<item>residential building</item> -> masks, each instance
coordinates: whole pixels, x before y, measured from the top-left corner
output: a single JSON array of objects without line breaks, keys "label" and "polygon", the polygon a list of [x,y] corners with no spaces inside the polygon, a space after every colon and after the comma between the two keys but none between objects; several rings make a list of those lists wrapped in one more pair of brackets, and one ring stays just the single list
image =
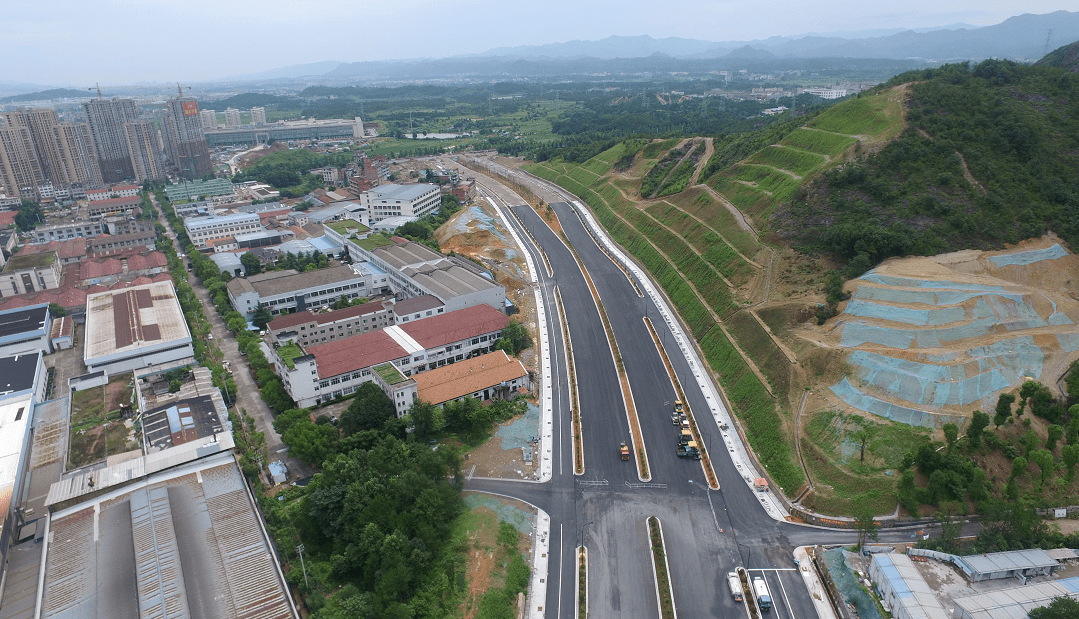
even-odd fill
[{"label": "residential building", "polygon": [[90,252],[96,255],[115,253],[119,251],[140,248],[153,249],[156,245],[156,232],[152,230],[114,235],[105,233],[92,238],[88,243]]},{"label": "residential building", "polygon": [[206,130],[205,135],[210,147],[266,143],[271,141],[284,141],[351,140],[363,137],[362,121],[358,117],[354,120],[340,119],[281,121],[261,126],[249,125]]},{"label": "residential building", "polygon": [[251,124],[257,127],[266,124],[266,116],[264,107],[252,107],[250,111],[251,113]]},{"label": "residential building", "polygon": [[234,186],[228,178],[215,178],[210,180],[181,181],[177,183],[166,186],[165,191],[168,198],[172,202],[195,199],[201,196],[214,196],[229,195],[234,193]]},{"label": "residential building", "polygon": [[46,178],[40,161],[37,156],[30,130],[26,127],[12,126],[0,126],[0,181],[3,185],[7,194],[22,199],[39,200],[38,187],[44,183]]},{"label": "residential building", "polygon": [[127,184],[125,185],[116,185],[109,187],[90,190],[86,191],[86,199],[90,202],[102,201],[117,198],[129,198],[138,196],[141,190],[141,186]]},{"label": "residential building", "polygon": [[169,100],[162,130],[166,156],[169,162],[181,177],[189,180],[199,178],[213,173],[213,167],[210,157],[209,148],[199,115],[197,99],[189,97],[178,97]]},{"label": "residential building", "polygon": [[419,399],[442,407],[449,402],[472,398],[483,400],[513,398],[521,388],[526,391],[531,388],[529,374],[519,359],[510,357],[501,349],[414,375]]},{"label": "residential building", "polygon": [[445,313],[445,305],[438,299],[431,295],[422,295],[398,301],[393,306],[393,323],[400,324],[418,320]]},{"label": "residential building", "polygon": [[51,316],[48,304],[37,304],[22,308],[0,311],[0,357],[7,357],[18,354],[42,352],[49,353],[53,351],[50,339],[51,329]]},{"label": "residential building", "polygon": [[225,123],[226,127],[237,127],[241,125],[240,116],[240,110],[233,108],[226,108],[224,113],[225,117]]},{"label": "residential building", "polygon": [[[388,363],[395,367],[406,377],[490,352],[510,319],[494,308],[481,305],[402,325],[396,325],[323,344],[304,347],[294,343],[274,349],[270,357],[286,389],[299,406],[306,407],[350,394],[363,383],[375,380],[375,368]],[[412,403],[406,402],[404,410]]]},{"label": "residential building", "polygon": [[370,296],[372,288],[372,273],[360,265],[343,265],[299,273],[292,269],[270,272],[243,278],[232,279],[226,284],[232,306],[249,320],[261,305],[267,307],[272,315],[276,315],[311,309],[320,309],[331,305],[343,295],[350,299]]},{"label": "residential building", "polygon": [[321,176],[326,184],[337,184],[342,180],[341,169],[336,167],[327,166],[327,167],[318,168],[309,170],[309,173]]},{"label": "residential building", "polygon": [[376,187],[361,194],[361,204],[366,207],[370,217],[370,221],[376,223],[384,218],[396,216],[421,216],[438,211],[441,203],[441,195],[437,185],[425,184],[403,185],[389,184]]},{"label": "residential building", "polygon": [[259,231],[263,229],[258,215],[249,213],[238,213],[222,216],[190,217],[184,220],[185,229],[191,242],[200,249],[206,248],[210,240],[234,236],[241,233]]},{"label": "residential building", "polygon": [[394,324],[394,303],[390,301],[375,301],[343,309],[315,314],[308,310],[282,315],[270,322],[266,328],[272,342],[283,343],[296,342],[306,347],[381,329]]},{"label": "residential building", "polygon": [[85,343],[84,360],[89,371],[105,370],[112,374],[127,372],[193,357],[192,337],[186,323],[171,279],[159,282],[87,295],[86,302]]},{"label": "residential building", "polygon": [[97,220],[88,222],[74,221],[65,223],[39,226],[32,231],[33,237],[32,242],[36,244],[47,243],[53,241],[60,241],[73,239],[79,237],[89,238],[94,237],[102,233],[102,224]]},{"label": "residential building", "polygon": [[199,114],[200,119],[203,129],[216,129],[218,125],[217,122],[217,113],[213,110],[201,110]]},{"label": "residential building", "polygon": [[157,130],[153,123],[148,120],[140,120],[125,123],[123,127],[124,135],[130,155],[134,180],[139,183],[164,180],[166,176],[165,166]]},{"label": "residential building", "polygon": [[103,200],[97,200],[89,202],[87,209],[89,217],[93,218],[109,214],[134,212],[133,211],[141,208],[141,199],[138,195],[131,197],[110,198]]},{"label": "residential building", "polygon": [[0,274],[0,297],[29,293],[58,288],[61,282],[61,262],[56,251],[28,254],[21,252],[11,257]]},{"label": "residential building", "polygon": [[76,186],[86,189],[102,186],[103,178],[92,139],[89,125],[62,123],[50,127],[46,137],[49,141],[46,145],[47,158],[50,162],[52,184],[62,187]]},{"label": "residential building", "polygon": [[146,232],[155,232],[154,222],[152,220],[138,219],[131,215],[123,214],[119,215],[108,216],[102,217],[103,231],[104,234],[110,234],[115,236]]},{"label": "residential building", "polygon": [[232,252],[240,248],[234,236],[229,236],[223,238],[213,239],[207,242],[207,246],[215,253]]},{"label": "residential building", "polygon": [[132,99],[109,99],[97,98],[83,104],[98,160],[103,183],[113,183],[134,178],[130,153],[123,129],[124,123],[138,121],[140,114],[136,102]]}]

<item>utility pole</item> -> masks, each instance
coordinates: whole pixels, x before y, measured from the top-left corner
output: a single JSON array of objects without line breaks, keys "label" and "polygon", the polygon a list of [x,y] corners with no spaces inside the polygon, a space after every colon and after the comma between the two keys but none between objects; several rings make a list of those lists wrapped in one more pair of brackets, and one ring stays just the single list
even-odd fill
[{"label": "utility pole", "polygon": [[309,585],[306,573],[304,560],[303,559],[303,553],[305,549],[304,544],[299,544],[301,545],[296,546],[296,550],[300,556],[302,569],[304,574],[305,580],[305,586],[309,589]]}]

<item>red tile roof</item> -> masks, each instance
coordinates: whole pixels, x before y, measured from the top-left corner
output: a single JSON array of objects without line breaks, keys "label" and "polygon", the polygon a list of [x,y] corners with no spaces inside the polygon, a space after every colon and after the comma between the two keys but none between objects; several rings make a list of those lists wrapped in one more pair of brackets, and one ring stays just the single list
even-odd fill
[{"label": "red tile roof", "polygon": [[4,211],[0,213],[0,228],[6,228],[14,226],[14,220],[18,213],[17,211]]},{"label": "red tile roof", "polygon": [[101,261],[86,261],[81,264],[81,273],[83,280],[93,279],[113,275],[117,275],[123,273],[123,265],[120,260],[113,258],[108,258]]},{"label": "red tile roof", "polygon": [[309,347],[306,352],[315,356],[320,378],[327,378],[369,367],[408,356],[408,352],[383,331],[374,331],[328,343]]},{"label": "red tile roof", "polygon": [[509,318],[503,313],[485,304],[455,311],[412,322],[397,325],[423,347],[429,350],[436,347],[501,330],[508,324]]},{"label": "red tile roof", "polygon": [[268,329],[272,332],[305,324],[316,321],[313,312],[306,311],[296,312],[279,316],[268,323]]},{"label": "red tile roof", "polygon": [[167,267],[167,259],[163,253],[156,251],[145,254],[137,254],[127,257],[128,271],[137,271],[155,268],[160,268]]}]

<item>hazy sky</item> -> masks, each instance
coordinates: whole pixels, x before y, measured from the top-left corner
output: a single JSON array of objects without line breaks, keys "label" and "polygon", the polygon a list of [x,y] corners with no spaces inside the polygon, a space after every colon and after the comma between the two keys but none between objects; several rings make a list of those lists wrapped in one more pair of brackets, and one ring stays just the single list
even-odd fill
[{"label": "hazy sky", "polygon": [[0,18],[0,81],[77,86],[128,84],[138,81],[199,81],[324,60],[351,61],[450,56],[504,46],[537,44],[620,35],[674,36],[719,41],[764,38],[769,36],[885,28],[938,26],[961,22],[982,26],[998,23],[1013,15],[1077,9],[1075,0],[1027,0],[1023,2],[995,0],[885,0],[871,3],[863,0],[670,0],[645,2],[638,0],[550,0],[525,3],[500,0],[365,0],[4,0]]}]

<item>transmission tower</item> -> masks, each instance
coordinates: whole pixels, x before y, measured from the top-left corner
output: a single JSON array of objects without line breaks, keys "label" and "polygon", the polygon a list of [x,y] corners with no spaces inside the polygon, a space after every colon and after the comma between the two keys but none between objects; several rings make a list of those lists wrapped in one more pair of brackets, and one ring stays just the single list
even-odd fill
[{"label": "transmission tower", "polygon": [[1052,35],[1054,31],[1051,29],[1047,29],[1047,34],[1043,53],[1043,57],[1048,54],[1049,49]]}]

